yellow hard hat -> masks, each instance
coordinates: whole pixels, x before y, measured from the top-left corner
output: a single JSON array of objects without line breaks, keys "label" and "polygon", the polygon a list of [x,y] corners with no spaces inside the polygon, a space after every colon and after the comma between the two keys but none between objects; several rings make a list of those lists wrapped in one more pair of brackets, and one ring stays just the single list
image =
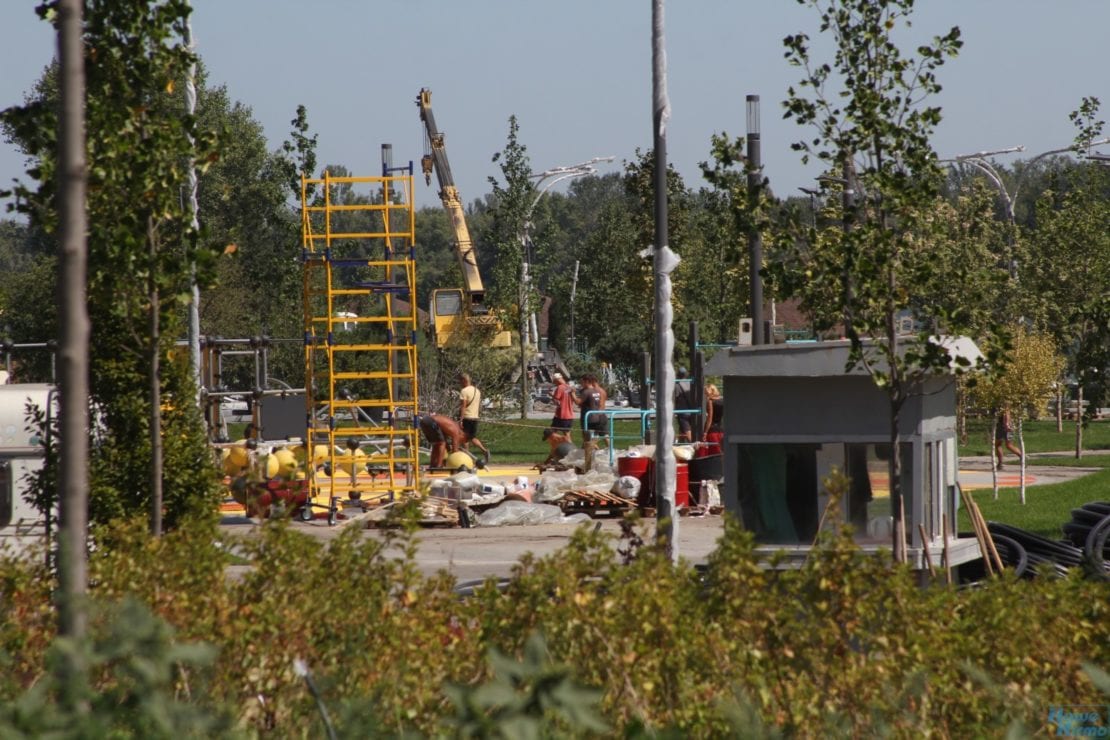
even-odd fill
[{"label": "yellow hard hat", "polygon": [[470,468],[475,468],[475,460],[470,454],[462,450],[456,450],[447,457],[444,465],[447,469],[456,470],[461,467]]}]

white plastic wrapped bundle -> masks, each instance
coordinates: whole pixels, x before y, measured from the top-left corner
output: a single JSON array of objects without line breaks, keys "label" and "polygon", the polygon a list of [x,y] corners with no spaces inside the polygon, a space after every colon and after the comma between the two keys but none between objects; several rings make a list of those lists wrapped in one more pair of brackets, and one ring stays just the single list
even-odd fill
[{"label": "white plastic wrapped bundle", "polygon": [[637,478],[633,476],[622,476],[616,480],[611,490],[611,492],[624,498],[634,500],[638,497],[641,487],[641,481]]},{"label": "white plastic wrapped bundle", "polygon": [[589,516],[583,513],[568,516],[564,516],[560,508],[555,505],[531,503],[510,500],[477,516],[477,521],[480,526],[501,526],[550,524],[554,523],[575,524],[589,520]]},{"label": "white plastic wrapped bundle", "polygon": [[550,471],[542,474],[536,486],[535,500],[540,502],[549,501],[556,501],[562,498],[565,492],[574,488],[578,477],[574,470],[565,470],[563,471]]}]

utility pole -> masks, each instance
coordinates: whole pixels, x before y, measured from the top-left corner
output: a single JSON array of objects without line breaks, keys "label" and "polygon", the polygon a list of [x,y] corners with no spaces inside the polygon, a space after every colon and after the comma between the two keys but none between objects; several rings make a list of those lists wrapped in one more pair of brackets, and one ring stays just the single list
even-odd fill
[{"label": "utility pole", "polygon": [[[60,464],[59,485],[61,538],[59,563],[58,632],[78,645],[86,634],[88,499],[88,353],[90,326],[86,304],[87,260],[87,178],[84,44],[82,40],[83,4],[80,0],[62,0],[58,7],[58,47],[60,100],[58,184],[61,252],[58,301],[61,307],[60,380]],[[81,684],[86,667],[80,651],[70,651],[65,659],[66,692],[74,692]],[[87,711],[84,701],[80,706]]]},{"label": "utility pole", "polygon": [[[760,273],[762,262],[762,242],[758,224],[753,219],[748,232],[750,297],[751,295],[752,345],[759,345],[767,342],[764,329],[762,280]],[[747,141],[747,180],[749,204],[753,214],[758,206],[761,185],[761,156],[759,95],[746,95]]]},{"label": "utility pole", "polygon": [[673,390],[675,379],[673,363],[674,340],[672,328],[671,282],[670,273],[677,267],[679,259],[669,248],[668,221],[666,131],[670,110],[666,87],[666,64],[664,38],[664,0],[653,0],[652,25],[654,167],[655,210],[655,240],[653,252],[655,339],[657,445],[655,455],[655,491],[657,507],[657,539],[664,545],[673,562],[677,562],[679,555],[678,539],[679,518],[676,506],[676,463],[673,452],[674,432],[672,423],[673,411]]}]

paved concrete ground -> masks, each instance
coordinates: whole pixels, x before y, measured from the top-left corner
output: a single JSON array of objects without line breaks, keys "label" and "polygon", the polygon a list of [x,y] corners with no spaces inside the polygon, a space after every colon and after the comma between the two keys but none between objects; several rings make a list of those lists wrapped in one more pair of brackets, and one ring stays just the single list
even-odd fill
[{"label": "paved concrete ground", "polygon": [[[416,535],[420,544],[417,560],[421,571],[430,574],[446,568],[460,582],[494,576],[507,578],[523,553],[531,552],[539,556],[549,555],[566,545],[574,530],[574,525],[548,524],[547,525],[474,528],[432,528],[420,530]],[[723,520],[721,516],[683,517],[679,524],[679,549],[681,556],[695,563],[704,562],[723,531]],[[1062,466],[1027,468],[1026,486],[1036,486],[1070,480],[1091,473],[1093,469]],[[990,459],[982,458],[961,458],[959,480],[965,488],[991,487]],[[325,541],[332,539],[346,526],[364,526],[360,516],[332,528],[323,519],[308,523],[294,521],[294,529]],[[527,465],[494,465],[480,475],[492,482],[510,480],[519,475],[537,476]],[[257,523],[243,516],[225,516],[222,527],[225,532],[250,536],[257,531]],[[1017,487],[1020,479],[1017,465],[1009,464],[1000,474],[1000,486]],[[619,532],[618,519],[598,519],[602,531],[613,538],[615,547]],[[365,529],[365,537],[384,537],[380,530]],[[648,518],[645,522],[649,536],[654,534],[654,520]]]}]

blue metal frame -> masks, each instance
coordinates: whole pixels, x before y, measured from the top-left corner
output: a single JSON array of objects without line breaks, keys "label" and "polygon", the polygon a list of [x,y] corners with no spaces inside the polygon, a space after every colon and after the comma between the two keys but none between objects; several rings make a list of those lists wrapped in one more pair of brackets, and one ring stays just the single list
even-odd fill
[{"label": "blue metal frame", "polygon": [[[609,459],[610,466],[615,462],[614,429],[614,420],[623,414],[623,418],[640,418],[640,433],[639,437],[642,441],[648,428],[648,419],[656,417],[656,409],[643,410],[621,409],[607,410],[593,410],[587,411],[583,420],[588,429],[591,415],[605,415],[608,419]],[[698,409],[676,409],[673,415],[688,414],[696,415],[702,412]]]}]

